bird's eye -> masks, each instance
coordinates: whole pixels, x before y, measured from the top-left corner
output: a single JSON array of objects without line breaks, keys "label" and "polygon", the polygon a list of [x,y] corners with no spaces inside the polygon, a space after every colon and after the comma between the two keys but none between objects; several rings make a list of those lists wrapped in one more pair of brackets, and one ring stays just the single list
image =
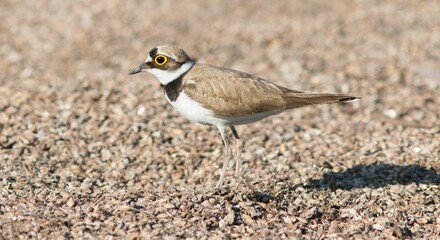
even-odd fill
[{"label": "bird's eye", "polygon": [[154,58],[154,62],[158,65],[160,66],[165,64],[168,60],[168,58],[166,56],[162,55],[158,55]]}]

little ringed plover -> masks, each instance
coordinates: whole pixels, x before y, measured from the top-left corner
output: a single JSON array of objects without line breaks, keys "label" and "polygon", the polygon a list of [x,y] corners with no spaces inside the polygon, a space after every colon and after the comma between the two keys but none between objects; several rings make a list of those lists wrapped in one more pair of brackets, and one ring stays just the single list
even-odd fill
[{"label": "little ringed plover", "polygon": [[152,74],[159,80],[165,96],[169,103],[181,114],[190,120],[199,123],[213,125],[218,128],[225,147],[225,155],[221,173],[216,188],[222,187],[228,163],[231,157],[231,150],[225,133],[227,128],[231,129],[235,142],[235,151],[236,163],[235,176],[240,177],[240,171],[242,142],[234,126],[252,123],[287,110],[311,105],[337,103],[354,101],[361,98],[342,94],[307,92],[293,90],[274,84],[255,76],[235,70],[203,64],[196,63],[183,50],[171,45],[162,45],[152,49],[144,63],[129,72],[130,76],[142,72],[148,72]]}]

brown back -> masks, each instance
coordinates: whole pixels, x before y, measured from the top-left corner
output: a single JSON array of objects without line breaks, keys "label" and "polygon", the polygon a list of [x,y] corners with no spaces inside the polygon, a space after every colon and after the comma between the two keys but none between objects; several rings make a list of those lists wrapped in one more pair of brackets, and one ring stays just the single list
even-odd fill
[{"label": "brown back", "polygon": [[221,117],[250,115],[255,113],[268,112],[278,113],[288,109],[301,107],[309,105],[322,104],[354,100],[357,98],[338,94],[303,92],[289,89],[276,85],[254,76],[231,69],[223,68],[202,64],[195,64],[193,67],[183,79],[183,89],[189,97],[203,104],[204,107],[213,109],[215,115]]}]

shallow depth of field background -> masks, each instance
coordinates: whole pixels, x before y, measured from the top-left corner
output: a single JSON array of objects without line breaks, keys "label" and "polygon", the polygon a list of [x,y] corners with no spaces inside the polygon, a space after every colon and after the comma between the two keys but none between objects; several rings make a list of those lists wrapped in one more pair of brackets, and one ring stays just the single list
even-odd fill
[{"label": "shallow depth of field background", "polygon": [[[440,1],[434,1],[241,1],[90,1],[32,1],[4,0],[0,2],[0,202],[0,239],[37,238],[200,238],[312,238],[440,238]],[[224,189],[207,191],[214,186],[219,176],[223,150],[220,136],[215,128],[188,122],[168,105],[157,80],[149,74],[128,75],[128,71],[142,63],[151,47],[166,43],[175,43],[197,61],[241,70],[293,89],[346,93],[363,97],[362,101],[352,104],[311,107],[287,112],[237,129],[245,143],[244,154],[244,180],[236,182],[231,161]]]}]

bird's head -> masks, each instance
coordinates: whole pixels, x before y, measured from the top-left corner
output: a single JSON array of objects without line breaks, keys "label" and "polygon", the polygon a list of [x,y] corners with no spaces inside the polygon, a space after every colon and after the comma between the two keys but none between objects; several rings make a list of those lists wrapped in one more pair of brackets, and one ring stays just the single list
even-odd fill
[{"label": "bird's head", "polygon": [[143,64],[134,69],[129,72],[130,75],[136,74],[144,71],[153,74],[157,78],[158,78],[162,85],[165,85],[179,77],[190,69],[194,63],[188,56],[185,51],[172,45],[162,45],[156,47],[149,51],[148,56]]}]

